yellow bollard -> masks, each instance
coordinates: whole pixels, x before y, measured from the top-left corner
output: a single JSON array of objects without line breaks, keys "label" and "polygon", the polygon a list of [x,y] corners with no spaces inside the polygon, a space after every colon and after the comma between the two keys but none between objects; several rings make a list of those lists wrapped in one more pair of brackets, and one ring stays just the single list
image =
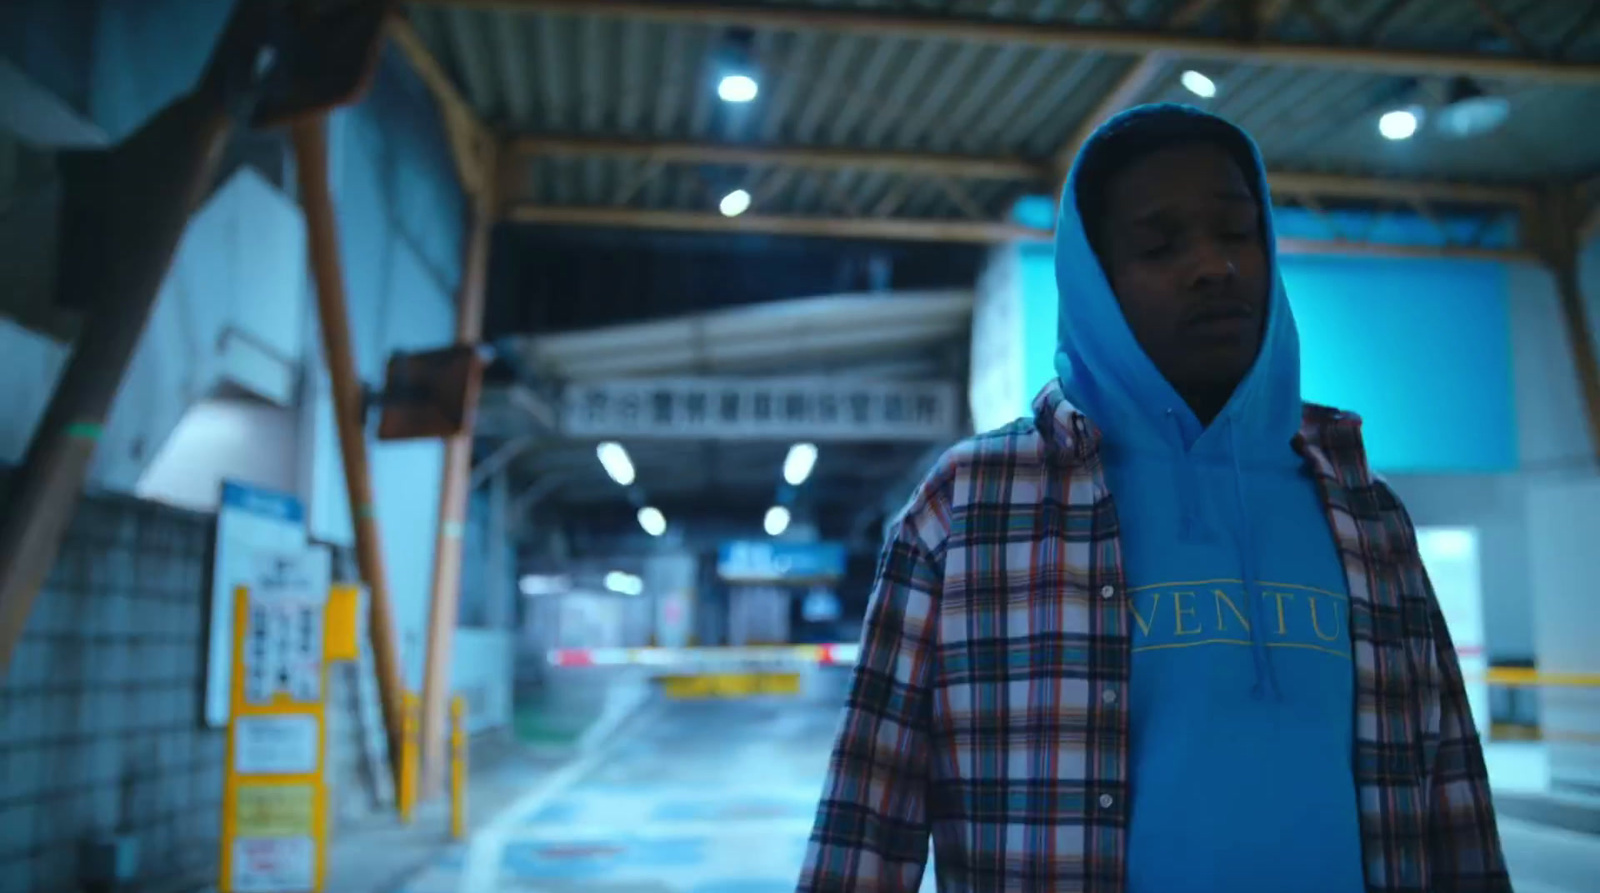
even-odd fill
[{"label": "yellow bollard", "polygon": [[453,696],[451,703],[450,762],[451,812],[450,819],[451,837],[457,841],[465,838],[467,799],[466,789],[468,758],[465,700],[460,694]]},{"label": "yellow bollard", "polygon": [[403,730],[400,759],[400,782],[397,794],[397,803],[400,821],[408,825],[412,820],[416,800],[418,777],[418,738],[420,722],[420,702],[416,693],[408,691],[403,694]]}]

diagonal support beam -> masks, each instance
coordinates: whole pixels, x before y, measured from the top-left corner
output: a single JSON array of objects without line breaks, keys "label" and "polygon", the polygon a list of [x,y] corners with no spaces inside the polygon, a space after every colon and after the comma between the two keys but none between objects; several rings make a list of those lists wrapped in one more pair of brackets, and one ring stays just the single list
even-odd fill
[{"label": "diagonal support beam", "polygon": [[476,490],[496,474],[504,469],[534,445],[537,439],[529,434],[506,441],[482,461],[474,466],[471,470],[469,489]]},{"label": "diagonal support beam", "polygon": [[1052,49],[1141,55],[1163,51],[1198,61],[1225,61],[1310,68],[1331,68],[1416,76],[1476,75],[1481,77],[1582,84],[1600,82],[1600,63],[1533,59],[1469,52],[1438,52],[1324,44],[1296,44],[1200,35],[1170,30],[1089,27],[1073,23],[1040,23],[828,8],[727,3],[704,0],[664,3],[647,0],[426,0],[434,5],[494,9],[578,16],[601,16],[697,26],[734,26],[781,31],[822,31],[855,36],[881,36]]},{"label": "diagonal support beam", "polygon": [[1577,191],[1551,187],[1543,197],[1539,234],[1543,258],[1555,281],[1563,315],[1575,372],[1580,388],[1589,428],[1592,455],[1600,462],[1600,363],[1579,273],[1579,258],[1581,247],[1578,237],[1582,223]]},{"label": "diagonal support beam", "polygon": [[492,153],[496,146],[493,136],[458,89],[454,81],[430,51],[408,19],[396,14],[389,19],[386,29],[388,35],[416,72],[434,99],[440,114],[462,191],[470,196],[481,194],[491,187],[493,175]]},{"label": "diagonal support beam", "polygon": [[1113,88],[1085,118],[1073,135],[1055,154],[1053,165],[1057,181],[1064,181],[1078,152],[1094,132],[1104,121],[1133,104],[1167,68],[1171,60],[1170,54],[1157,51],[1144,56],[1125,73]]},{"label": "diagonal support beam", "polygon": [[[445,441],[432,582],[421,708],[421,795],[428,798],[442,790],[447,755],[445,725],[449,697],[454,633],[458,618],[463,540],[470,492],[474,405],[462,433]],[[497,217],[492,155],[488,172],[476,181],[478,192],[470,194],[461,280],[458,287],[455,343],[473,345],[481,341],[490,236]]]}]

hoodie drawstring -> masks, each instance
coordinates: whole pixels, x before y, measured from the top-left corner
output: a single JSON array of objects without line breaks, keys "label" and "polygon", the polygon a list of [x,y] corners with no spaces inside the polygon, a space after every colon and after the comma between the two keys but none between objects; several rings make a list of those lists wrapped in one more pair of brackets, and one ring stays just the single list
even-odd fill
[{"label": "hoodie drawstring", "polygon": [[1254,535],[1244,485],[1244,478],[1237,427],[1229,424],[1234,491],[1240,518],[1238,529],[1241,551],[1241,574],[1244,595],[1250,605],[1250,632],[1256,679],[1251,695],[1259,699],[1270,693],[1274,700],[1282,699],[1276,673],[1265,643],[1263,628],[1265,621],[1264,599],[1259,598]]}]

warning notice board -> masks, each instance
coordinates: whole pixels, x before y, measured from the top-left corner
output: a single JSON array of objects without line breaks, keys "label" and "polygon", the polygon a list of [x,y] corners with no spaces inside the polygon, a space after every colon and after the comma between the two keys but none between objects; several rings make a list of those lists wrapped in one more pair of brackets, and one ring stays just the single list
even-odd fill
[{"label": "warning notice board", "polygon": [[302,552],[261,556],[250,586],[239,588],[235,595],[235,644],[224,798],[221,893],[321,893],[326,845],[327,792],[323,776],[325,745],[324,703],[326,668],[325,617],[327,551],[310,548]]},{"label": "warning notice board", "polygon": [[275,784],[243,783],[238,786],[235,807],[235,828],[241,838],[314,837],[316,788],[313,784]]}]

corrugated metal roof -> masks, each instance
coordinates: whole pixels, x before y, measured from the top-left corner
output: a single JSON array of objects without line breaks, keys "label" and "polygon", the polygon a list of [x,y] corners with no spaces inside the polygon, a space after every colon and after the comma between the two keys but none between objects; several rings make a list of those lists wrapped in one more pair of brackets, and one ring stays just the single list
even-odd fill
[{"label": "corrugated metal roof", "polygon": [[[420,3],[410,7],[418,31],[487,122],[504,133],[949,153],[1048,160],[1067,141],[1134,62],[1129,55],[945,39],[803,30],[754,29],[753,51],[762,76],[762,97],[750,105],[721,104],[714,95],[719,53],[729,29],[715,25]],[[1177,86],[1177,75],[1188,66],[1203,70],[1219,84],[1214,108],[1257,134],[1269,163],[1283,169],[1457,180],[1532,181],[1600,169],[1600,85],[1562,85],[1523,81],[1486,84],[1512,98],[1513,115],[1503,130],[1481,139],[1451,141],[1425,128],[1418,138],[1397,146],[1376,136],[1378,112],[1413,95],[1439,97],[1443,81],[1370,72],[1177,60],[1140,100],[1200,101]],[[1016,183],[962,183],[970,203],[924,177],[907,185],[884,173],[730,169],[673,164],[639,184],[638,162],[550,158],[530,165],[525,181],[541,201],[673,209],[707,208],[707,193],[729,182],[756,183],[767,209],[784,214],[839,214],[841,198],[868,209],[888,196],[896,217],[962,218],[976,208],[992,215],[1018,194]],[[1460,0],[1303,0],[1286,4],[1270,35],[1275,40],[1457,51],[1562,53],[1571,60],[1600,58],[1600,23],[1584,3],[1497,3],[1526,38],[1526,49],[1511,45],[1475,6]],[[769,0],[750,5],[959,16],[984,20],[1149,28],[1165,23],[1186,2],[1054,2],[1037,0]],[[1223,35],[1228,4],[1218,2],[1192,25],[1197,34]]]}]

